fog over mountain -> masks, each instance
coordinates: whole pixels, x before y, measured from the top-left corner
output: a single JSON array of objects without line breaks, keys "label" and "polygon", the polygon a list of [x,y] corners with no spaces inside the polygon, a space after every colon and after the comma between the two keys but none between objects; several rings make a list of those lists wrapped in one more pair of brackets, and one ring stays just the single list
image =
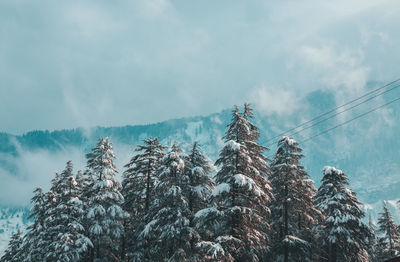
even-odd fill
[{"label": "fog over mountain", "polygon": [[[85,169],[85,155],[95,144],[98,138],[108,136],[114,144],[117,167],[120,175],[124,171],[123,167],[133,154],[134,147],[148,137],[159,137],[163,144],[170,145],[175,141],[179,141],[184,149],[188,149],[194,141],[198,141],[210,158],[214,161],[223,145],[223,136],[231,116],[231,108],[212,115],[168,120],[160,123],[137,126],[80,128],[55,131],[33,131],[20,135],[0,133],[0,174],[2,181],[0,185],[0,196],[1,216],[5,226],[1,234],[4,244],[12,232],[17,228],[26,226],[29,203],[34,188],[40,186],[47,190],[54,173],[61,170],[68,160],[73,160],[75,171]],[[350,179],[351,186],[365,204],[364,208],[375,217],[381,208],[383,200],[387,200],[395,218],[399,221],[400,212],[395,203],[400,197],[398,189],[400,185],[400,141],[397,136],[400,132],[400,124],[396,121],[400,114],[400,103],[395,103],[382,109],[304,143],[300,144],[304,151],[305,157],[303,163],[318,187],[322,174],[322,168],[326,165],[333,165],[345,171]],[[334,93],[329,91],[314,91],[301,101],[296,113],[285,114],[279,113],[264,115],[262,108],[256,108],[255,121],[262,132],[260,141],[271,149],[267,154],[271,159],[275,149],[274,141],[267,141],[279,133],[337,106]],[[301,141],[385,103],[400,95],[400,90],[394,90],[311,128],[294,135],[295,140]],[[377,83],[369,83],[367,91],[381,86]]]},{"label": "fog over mountain", "polygon": [[[169,145],[174,141],[180,141],[185,149],[195,141],[199,141],[211,159],[215,160],[222,145],[222,137],[230,117],[230,109],[210,115],[170,120],[153,124],[137,126],[79,128],[70,130],[50,131],[32,131],[20,136],[2,133],[0,147],[0,166],[3,179],[1,186],[1,204],[15,206],[28,204],[33,189],[37,186],[47,187],[51,178],[55,172],[61,169],[67,160],[72,160],[76,170],[85,168],[84,154],[93,146],[99,137],[109,136],[115,147],[118,168],[121,174],[124,165],[132,155],[134,147],[146,137],[159,137],[164,144]],[[389,106],[305,143],[301,146],[305,149],[304,164],[318,185],[321,174],[321,170],[324,165],[335,165],[347,172],[351,180],[351,184],[364,200],[370,203],[385,199],[399,198],[395,189],[400,185],[399,160],[399,141],[397,137],[400,127],[395,120],[399,113],[397,103]],[[324,91],[314,91],[301,101],[297,112],[289,114],[271,114],[267,116],[262,113],[262,108],[256,108],[256,121],[262,132],[260,141],[265,145],[270,145],[271,151],[267,153],[271,157],[274,152],[274,141],[266,141],[275,135],[336,106],[334,92]],[[398,90],[393,90],[364,104],[293,136],[300,141],[331,127],[350,119],[396,97]],[[369,90],[380,85],[370,83]]]}]

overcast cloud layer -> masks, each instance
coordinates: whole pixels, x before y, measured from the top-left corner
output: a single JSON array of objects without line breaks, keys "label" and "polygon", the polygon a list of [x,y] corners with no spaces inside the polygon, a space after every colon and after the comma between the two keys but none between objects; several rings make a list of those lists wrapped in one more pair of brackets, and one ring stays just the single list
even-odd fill
[{"label": "overcast cloud layer", "polygon": [[100,125],[105,126],[148,123],[178,117],[212,113],[244,101],[251,101],[264,113],[290,114],[298,107],[296,99],[315,89],[329,88],[337,90],[337,100],[343,100],[363,91],[365,83],[370,80],[389,81],[399,77],[398,69],[400,38],[399,1],[372,0],[368,1],[278,1],[179,1],[157,0],[129,1],[50,1],[0,0],[0,131],[19,133],[34,129],[56,129]]}]

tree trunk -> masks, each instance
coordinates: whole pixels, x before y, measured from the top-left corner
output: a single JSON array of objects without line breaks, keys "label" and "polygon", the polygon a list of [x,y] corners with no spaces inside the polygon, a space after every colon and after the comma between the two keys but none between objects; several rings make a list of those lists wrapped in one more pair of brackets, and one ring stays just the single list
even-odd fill
[{"label": "tree trunk", "polygon": [[146,194],[145,211],[147,212],[149,210],[150,202],[150,187],[151,171],[151,162],[149,159],[147,173],[147,177]]}]

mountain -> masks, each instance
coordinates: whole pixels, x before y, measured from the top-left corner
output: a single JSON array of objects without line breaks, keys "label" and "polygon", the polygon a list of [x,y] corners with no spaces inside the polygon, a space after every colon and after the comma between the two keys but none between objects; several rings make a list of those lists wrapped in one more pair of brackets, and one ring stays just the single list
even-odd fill
[{"label": "mountain", "polygon": [[8,242],[11,237],[16,231],[18,229],[24,229],[28,223],[29,209],[25,208],[2,208],[0,211],[0,256],[8,244]]},{"label": "mountain", "polygon": [[[169,120],[153,124],[116,127],[99,127],[54,131],[33,131],[19,136],[0,132],[0,176],[2,180],[0,187],[0,215],[3,222],[0,226],[8,225],[6,229],[0,228],[0,239],[6,239],[16,227],[26,225],[27,206],[35,186],[42,186],[46,190],[55,171],[62,170],[66,162],[72,158],[76,170],[85,168],[84,154],[94,146],[98,138],[108,136],[114,145],[119,173],[123,172],[123,167],[132,155],[134,147],[147,137],[159,137],[163,144],[169,145],[174,141],[178,141],[184,149],[197,140],[211,159],[215,160],[223,143],[222,138],[231,116],[231,110],[225,110],[211,115]],[[365,208],[375,217],[380,210],[382,201],[387,199],[395,217],[399,220],[400,214],[395,201],[400,198],[400,123],[400,103],[394,103],[389,106],[301,144],[304,151],[303,163],[318,187],[322,174],[322,168],[326,165],[331,165],[343,170],[350,178],[351,186],[358,194],[359,198],[366,204]],[[255,113],[255,122],[261,131],[260,142],[267,146],[276,141],[267,141],[283,131],[338,106],[338,93],[326,90],[320,90],[311,93],[295,103],[299,105],[293,113],[284,115],[264,113],[256,108]],[[392,92],[339,115],[293,136],[296,140],[301,141],[359,115],[400,95]],[[271,145],[267,155],[272,158],[275,146]],[[370,83],[368,89],[376,88],[377,84]],[[14,223],[17,215],[23,219]],[[0,242],[0,253],[5,244]]]}]

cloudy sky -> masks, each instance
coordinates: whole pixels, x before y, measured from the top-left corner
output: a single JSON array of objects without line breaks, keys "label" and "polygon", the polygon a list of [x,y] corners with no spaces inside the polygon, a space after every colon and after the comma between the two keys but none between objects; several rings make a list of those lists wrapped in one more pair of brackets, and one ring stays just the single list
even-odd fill
[{"label": "cloudy sky", "polygon": [[399,77],[400,45],[400,2],[396,0],[344,1],[186,1],[159,0],[127,1],[52,1],[0,0],[0,131],[18,134],[34,129],[50,129],[71,128],[79,126],[141,124],[179,117],[212,113],[232,106],[245,100],[255,103],[262,112],[288,114],[295,110],[297,99],[313,90],[326,88],[338,90],[338,100],[362,92],[367,81],[390,81]]}]

